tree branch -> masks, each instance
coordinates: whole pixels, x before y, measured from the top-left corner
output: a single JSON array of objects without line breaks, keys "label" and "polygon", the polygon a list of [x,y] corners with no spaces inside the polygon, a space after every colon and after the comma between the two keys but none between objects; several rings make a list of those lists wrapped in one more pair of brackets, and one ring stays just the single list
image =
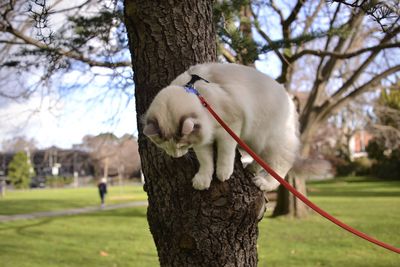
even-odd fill
[{"label": "tree branch", "polygon": [[322,105],[320,109],[319,120],[323,120],[327,118],[331,114],[346,104],[351,100],[363,93],[372,89],[375,88],[376,84],[382,80],[390,75],[400,71],[400,64],[390,68],[375,76],[365,83],[352,91],[352,92],[336,101],[332,100],[332,97],[328,100]]},{"label": "tree branch", "polygon": [[305,1],[303,0],[298,0],[296,4],[291,13],[286,20],[284,20],[282,24],[284,32],[289,30],[290,25],[294,22],[297,16]]},{"label": "tree branch", "polygon": [[[383,32],[390,32],[398,22],[400,17],[400,9],[395,5],[399,3],[387,3],[390,1],[372,1],[366,0],[358,1],[360,0],[346,2],[345,0],[329,0],[332,2],[336,2],[341,3],[352,8],[357,9],[355,8],[362,10],[366,14],[373,18],[380,26]],[[392,24],[389,28],[385,23],[384,20],[391,21],[392,19]]]},{"label": "tree branch", "polygon": [[305,35],[308,31],[318,14],[322,7],[325,2],[324,0],[320,0],[317,7],[315,9],[312,15],[307,17],[306,20],[303,32],[303,35]]},{"label": "tree branch", "polygon": [[219,48],[223,56],[227,61],[231,63],[235,63],[236,61],[236,59],[234,55],[227,49],[221,44],[219,44]]},{"label": "tree branch", "polygon": [[267,4],[279,15],[281,23],[281,24],[283,23],[285,19],[284,18],[283,12],[278,8],[273,0],[270,0],[270,4]]},{"label": "tree branch", "polygon": [[[338,59],[333,57],[326,61],[325,62],[325,57],[321,57],[320,63],[317,68],[316,77],[310,93],[310,95],[302,112],[300,118],[300,122],[301,128],[300,130],[302,133],[315,118],[319,114],[316,114],[316,104],[319,100],[322,91],[324,87],[323,85],[327,82],[335,67],[336,63]],[[345,25],[353,30],[361,24],[363,15],[359,12],[352,15],[351,17]],[[347,39],[346,37],[340,37],[333,51],[340,54]],[[333,17],[330,22],[330,30],[334,27],[334,23],[340,11],[340,3],[336,9]],[[328,38],[325,45],[325,50],[327,50],[332,39],[333,38],[329,37]]]},{"label": "tree branch", "polygon": [[53,48],[35,39],[23,34],[23,33],[16,30],[10,26],[6,28],[6,32],[10,33],[27,44],[31,45],[44,51],[51,51],[56,53],[56,54],[80,61],[87,64],[91,67],[106,67],[108,68],[127,67],[132,65],[129,61],[113,62],[101,61],[96,61],[89,58],[85,57],[81,54],[71,51],[67,51],[60,48]]},{"label": "tree branch", "polygon": [[93,1],[92,0],[88,0],[78,5],[62,9],[53,11],[52,9],[59,4],[63,2],[63,0],[58,0],[58,1],[54,3],[49,7],[49,11],[48,14],[50,15],[60,13],[62,13],[74,10],[79,10],[85,6],[89,4]]},{"label": "tree branch", "polygon": [[258,18],[257,14],[256,14],[251,6],[250,5],[250,9],[253,17],[254,22],[253,23],[257,31],[260,35],[268,44],[272,49],[281,61],[283,65],[285,63],[290,65],[290,64],[280,52],[278,48],[274,44],[274,43],[266,33],[261,29]]},{"label": "tree branch", "polygon": [[8,40],[0,39],[0,43],[2,44],[17,45],[24,45],[27,43],[14,41],[12,40]]},{"label": "tree branch", "polygon": [[[357,69],[352,75],[342,86],[342,87],[335,92],[329,100],[333,100],[337,99],[348,90],[348,89],[358,78],[373,60],[374,60],[381,50],[377,49],[373,50],[372,49],[372,53],[369,56]],[[388,32],[385,36],[381,41],[379,45],[385,45],[392,38],[398,33],[400,32],[400,27],[395,28],[392,32]]]},{"label": "tree branch", "polygon": [[338,59],[348,59],[357,56],[366,52],[385,49],[389,48],[393,48],[400,47],[400,43],[392,43],[390,44],[382,44],[365,48],[353,52],[347,53],[343,53],[333,52],[321,50],[315,50],[307,49],[303,50],[289,58],[289,62],[293,62],[306,55],[312,55],[320,57],[331,56],[329,57],[334,57]]}]

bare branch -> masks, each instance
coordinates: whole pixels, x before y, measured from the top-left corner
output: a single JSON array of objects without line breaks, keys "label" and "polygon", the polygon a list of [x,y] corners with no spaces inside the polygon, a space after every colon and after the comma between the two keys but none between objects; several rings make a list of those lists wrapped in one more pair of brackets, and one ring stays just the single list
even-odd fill
[{"label": "bare branch", "polygon": [[[325,57],[321,57],[321,59],[317,69],[316,77],[308,99],[304,109],[300,117],[301,125],[301,133],[307,128],[309,123],[311,123],[311,117],[316,117],[315,110],[316,103],[318,102],[323,90],[325,84],[326,84],[334,69],[338,59],[334,57],[332,57],[326,61]],[[348,28],[354,31],[356,29],[360,26],[363,18],[363,12],[359,12],[354,14],[353,14],[346,24]],[[341,53],[342,50],[347,40],[348,35],[343,37],[340,37],[334,49],[334,53]],[[340,9],[340,5],[339,4],[330,23],[330,27],[333,27],[335,21],[339,13]],[[325,50],[327,50],[332,39],[329,36],[325,45]]]},{"label": "bare branch", "polygon": [[261,29],[258,18],[257,14],[254,11],[252,7],[249,8],[251,8],[251,12],[253,17],[254,23],[253,23],[257,31],[261,36],[269,45],[273,50],[280,60],[281,60],[282,64],[285,62],[285,63],[290,65],[290,64],[284,56],[280,53],[279,49],[275,46],[273,42],[267,34]]},{"label": "bare branch", "polygon": [[279,15],[281,23],[281,25],[284,21],[285,20],[284,17],[282,10],[279,9],[274,1],[275,0],[270,0],[270,3],[266,5],[268,5]]},{"label": "bare branch", "polygon": [[93,0],[88,0],[84,2],[79,5],[73,6],[71,7],[58,10],[52,10],[55,6],[62,2],[64,0],[59,0],[55,3],[53,3],[53,5],[49,7],[49,12],[47,13],[53,15],[51,14],[63,13],[74,10],[78,10],[89,4]]},{"label": "bare branch", "polygon": [[[304,0],[298,0],[296,4],[291,13],[286,20],[284,20],[282,24],[283,28],[284,35],[285,37],[285,32],[289,33],[290,29],[290,25],[295,21],[298,14],[304,3]],[[289,38],[289,35],[288,36]]]},{"label": "bare branch", "polygon": [[368,91],[375,88],[378,83],[383,79],[395,73],[400,71],[400,64],[390,68],[386,70],[381,73],[376,75],[368,81],[362,85],[354,89],[352,92],[336,101],[332,98],[328,99],[319,109],[321,113],[317,116],[322,120],[326,119],[329,115],[336,111],[340,108],[359,95]]},{"label": "bare branch", "polygon": [[[280,77],[277,78],[277,81],[287,86],[290,82],[292,76],[293,70],[293,69],[289,62],[288,58],[291,56],[292,52],[290,47],[289,46],[285,46],[283,51],[283,55],[284,59],[282,62],[281,73]],[[282,23],[281,21],[282,28],[282,32],[283,40],[285,41],[290,40],[291,36],[291,25],[296,19],[304,3],[304,1],[302,0],[298,0],[295,6],[289,16]]]},{"label": "bare branch", "polygon": [[381,50],[389,48],[396,48],[400,47],[400,43],[391,43],[389,44],[382,44],[365,48],[353,52],[347,53],[342,53],[332,52],[324,50],[315,50],[307,49],[303,50],[289,58],[289,62],[293,62],[305,55],[312,55],[320,57],[326,57],[324,56],[334,57],[338,59],[348,59],[353,57],[358,56],[363,53],[377,50]]},{"label": "bare branch", "polygon": [[4,44],[15,45],[24,45],[27,43],[14,41],[12,40],[8,40],[0,39],[0,43]]},{"label": "bare branch", "polygon": [[[354,83],[363,72],[368,66],[374,60],[381,50],[377,49],[376,50],[372,50],[371,54],[369,56],[357,69],[348,80],[344,83],[340,89],[339,89],[332,95],[331,100],[337,99],[347,91],[350,86],[354,84]],[[384,45],[392,38],[398,33],[400,32],[400,27],[398,27],[392,32],[388,32],[382,40],[381,39],[380,45]]]},{"label": "bare branch", "polygon": [[303,33],[303,35],[307,33],[312,24],[320,11],[322,7],[325,2],[324,0],[320,0],[317,7],[315,9],[312,15],[308,17],[307,17],[304,28]]}]

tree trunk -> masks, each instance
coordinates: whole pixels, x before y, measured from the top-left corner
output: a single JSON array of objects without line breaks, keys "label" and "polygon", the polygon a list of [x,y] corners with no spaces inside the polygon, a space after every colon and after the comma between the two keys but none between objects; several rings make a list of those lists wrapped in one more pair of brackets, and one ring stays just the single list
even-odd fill
[{"label": "tree trunk", "polygon": [[[277,203],[274,209],[273,214],[274,217],[285,215],[294,217],[299,218],[306,218],[310,210],[307,205],[297,198],[281,185],[278,189]],[[302,147],[299,154],[301,158],[305,158],[309,157],[311,146],[311,139],[317,129],[317,122],[312,123],[312,122],[307,125],[309,126],[301,135],[301,139]],[[305,196],[307,196],[306,184],[304,179],[295,177],[293,174],[289,173],[285,179],[296,189]]]},{"label": "tree trunk", "polygon": [[[279,186],[278,191],[277,204],[273,212],[273,217],[284,215],[290,216],[298,218],[303,218],[307,216],[310,209],[302,201],[297,198],[292,194],[283,186]],[[306,185],[304,179],[298,179],[289,174],[287,177],[287,181],[295,188],[304,195],[306,191]]]},{"label": "tree trunk", "polygon": [[256,244],[258,233],[257,223],[259,214],[263,211],[264,201],[262,193],[252,184],[249,173],[244,172],[238,156],[236,160],[235,170],[230,180],[222,183],[214,177],[209,190],[197,191],[192,188],[191,180],[199,167],[193,153],[188,157],[173,160],[144,137],[140,120],[158,91],[167,85],[178,75],[183,72],[190,66],[198,63],[216,60],[216,46],[212,15],[212,0],[160,1],[133,1],[125,0],[125,22],[128,32],[136,89],[136,101],[139,135],[139,150],[141,157],[142,169],[145,176],[145,189],[148,195],[149,205],[147,215],[150,228],[156,245],[161,266],[257,266]]}]

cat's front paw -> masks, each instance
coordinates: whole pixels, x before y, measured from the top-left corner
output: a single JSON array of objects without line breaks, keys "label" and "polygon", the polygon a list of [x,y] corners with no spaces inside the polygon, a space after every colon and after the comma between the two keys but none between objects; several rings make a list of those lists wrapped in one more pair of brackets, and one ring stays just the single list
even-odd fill
[{"label": "cat's front paw", "polygon": [[233,172],[233,166],[226,166],[218,167],[217,165],[217,169],[216,173],[218,178],[221,182],[223,182],[229,179],[231,176]]},{"label": "cat's front paw", "polygon": [[197,173],[192,180],[192,182],[193,188],[194,188],[198,190],[204,190],[209,188],[210,186],[212,177],[211,176],[203,175],[199,173]]}]

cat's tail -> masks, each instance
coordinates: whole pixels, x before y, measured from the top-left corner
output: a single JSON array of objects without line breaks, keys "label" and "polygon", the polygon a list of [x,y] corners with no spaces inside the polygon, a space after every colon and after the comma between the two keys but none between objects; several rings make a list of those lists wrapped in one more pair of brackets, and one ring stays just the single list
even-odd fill
[{"label": "cat's tail", "polygon": [[287,175],[291,175],[294,177],[302,179],[313,180],[321,180],[326,179],[332,177],[332,166],[330,162],[326,160],[322,159],[304,159],[298,158],[294,163],[292,168]]}]

